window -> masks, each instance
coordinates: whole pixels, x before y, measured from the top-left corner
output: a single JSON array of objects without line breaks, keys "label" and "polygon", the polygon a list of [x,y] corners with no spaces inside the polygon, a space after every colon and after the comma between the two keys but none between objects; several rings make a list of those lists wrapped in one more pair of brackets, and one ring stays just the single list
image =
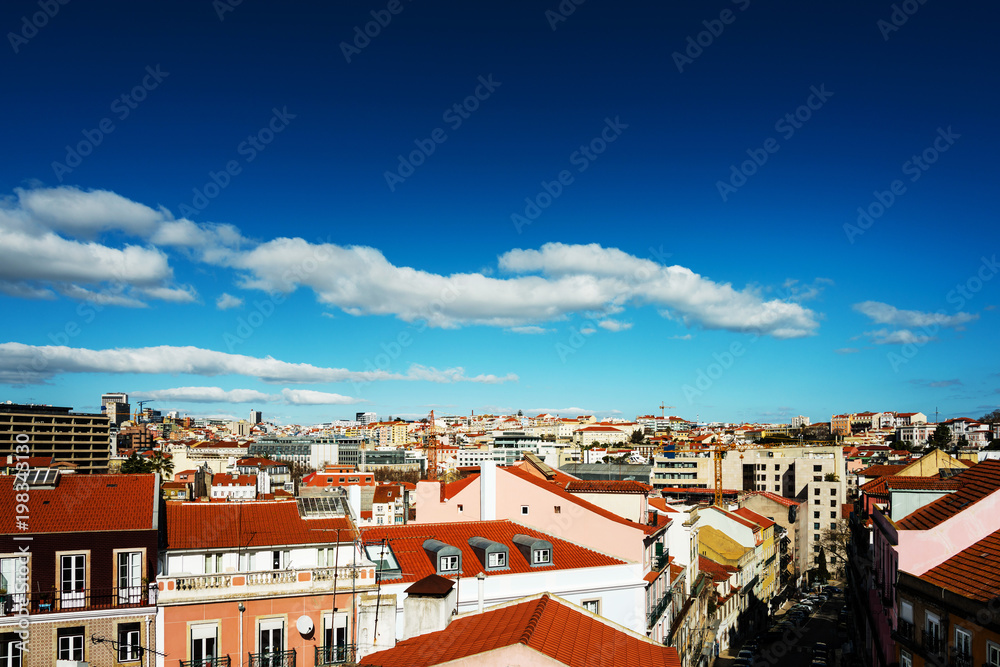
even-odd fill
[{"label": "window", "polygon": [[819,530],[820,528],[820,523],[814,523],[814,530]]},{"label": "window", "polygon": [[[259,640],[257,649],[259,653],[264,654],[279,653],[284,650],[284,646],[283,619],[269,619],[260,621],[259,628]],[[262,663],[270,665],[272,664],[277,665],[277,661]]]},{"label": "window", "polygon": [[819,495],[821,491],[819,488],[815,488],[814,491],[814,495]]},{"label": "window", "polygon": [[495,567],[499,568],[502,567],[506,567],[506,558],[507,554],[503,552],[495,552],[488,555],[488,567]]},{"label": "window", "polygon": [[780,475],[776,475],[778,474],[774,475],[774,481],[776,482],[780,481]]},{"label": "window", "polygon": [[830,514],[830,518],[832,519],[836,519],[837,517],[836,512],[831,512]]},{"label": "window", "polygon": [[774,487],[774,491],[777,492],[781,491],[780,490],[780,487],[777,483]]},{"label": "window", "polygon": [[970,632],[960,627],[956,626],[955,629],[955,651],[958,655],[971,658],[972,651],[971,646],[972,637]]},{"label": "window", "polygon": [[813,547],[814,552],[818,553],[820,548],[820,545],[818,544],[814,544]]},{"label": "window", "polygon": [[457,509],[459,513],[465,512],[464,511],[464,505],[462,504],[458,504]]},{"label": "window", "polygon": [[912,654],[904,650],[901,650],[900,655],[900,667],[912,667]]},{"label": "window", "polygon": [[818,498],[815,498],[813,502],[815,505],[819,505],[821,502],[822,501]]},{"label": "window", "polygon": [[141,659],[143,650],[141,646],[140,637],[140,623],[135,622],[131,623],[123,623],[118,625],[118,662],[137,661]]},{"label": "window", "polygon": [[524,515],[528,515],[528,506],[521,506],[521,514]]},{"label": "window", "polygon": [[[25,593],[29,588],[28,582],[26,577],[17,577],[18,565],[27,565],[27,560],[22,561],[20,557],[15,558],[4,558],[0,559],[0,588],[6,590],[9,596],[10,603],[17,604],[23,604],[25,601]],[[0,663],[0,667],[6,667],[4,663]],[[29,572],[26,576],[31,576]],[[4,613],[1,608],[0,613]]]},{"label": "window", "polygon": [[82,607],[85,603],[85,589],[86,555],[82,554],[60,555],[60,582],[61,604],[62,608],[73,607]]},{"label": "window", "polygon": [[57,631],[57,658],[63,660],[67,660],[84,661],[84,626],[76,626],[67,628],[59,628]]},{"label": "window", "polygon": [[533,551],[533,563],[536,564],[551,563],[551,551],[547,549],[539,549]]},{"label": "window", "polygon": [[774,464],[774,470],[777,471],[780,469],[779,464]]},{"label": "window", "polygon": [[836,530],[836,523],[831,522],[830,525],[830,530]]},{"label": "window", "polygon": [[830,505],[831,507],[835,507],[837,506],[837,502],[836,499],[831,499],[830,501]]},{"label": "window", "polygon": [[830,495],[836,495],[836,489],[834,488],[830,488]]},{"label": "window", "polygon": [[600,615],[600,600],[586,600],[581,602],[581,606],[586,610],[594,614]]},{"label": "window", "polygon": [[555,506],[554,507],[554,513],[558,514],[561,513],[561,506],[557,506],[559,505]]},{"label": "window", "polygon": [[991,642],[987,642],[987,648],[986,652],[987,664],[992,667],[996,667],[1000,666],[1000,646]]},{"label": "window", "polygon": [[459,556],[442,556],[440,559],[440,571],[454,571],[458,570],[459,564]]},{"label": "window", "polygon": [[820,512],[818,511],[814,511],[814,517],[815,519],[819,519],[820,517]]},{"label": "window", "polygon": [[822,481],[822,477],[820,476],[814,476],[813,479],[814,482],[818,482]]},{"label": "window", "polygon": [[16,633],[4,633],[0,635],[0,667],[22,667],[22,641]]},{"label": "window", "polygon": [[822,468],[822,466],[820,465],[814,465],[813,468],[814,472],[821,472]]}]

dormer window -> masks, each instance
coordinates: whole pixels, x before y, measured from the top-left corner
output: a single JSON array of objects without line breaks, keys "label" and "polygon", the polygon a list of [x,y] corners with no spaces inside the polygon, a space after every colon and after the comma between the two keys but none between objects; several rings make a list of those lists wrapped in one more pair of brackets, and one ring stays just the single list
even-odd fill
[{"label": "dormer window", "polygon": [[423,542],[423,547],[432,560],[436,567],[436,573],[442,575],[461,572],[462,567],[461,556],[461,551],[456,547],[447,544],[435,539],[428,539]]},{"label": "dormer window", "polygon": [[488,559],[488,567],[494,568],[501,568],[506,567],[506,558],[507,554],[504,552],[498,552],[494,553],[490,553]]},{"label": "dormer window", "polygon": [[473,549],[479,560],[485,568],[486,571],[497,570],[506,570],[509,566],[509,550],[508,545],[477,536],[468,539],[469,546]]},{"label": "dormer window", "polygon": [[513,537],[513,541],[521,552],[527,562],[533,567],[541,567],[551,565],[553,561],[552,552],[552,544],[545,540],[521,534],[518,534]]}]

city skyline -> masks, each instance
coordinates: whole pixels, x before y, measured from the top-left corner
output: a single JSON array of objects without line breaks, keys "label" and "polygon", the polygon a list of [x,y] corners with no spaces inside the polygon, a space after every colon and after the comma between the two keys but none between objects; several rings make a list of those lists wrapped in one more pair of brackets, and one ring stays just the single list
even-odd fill
[{"label": "city skyline", "polygon": [[911,2],[775,8],[744,0],[692,7],[543,2],[514,6],[423,5],[405,0],[279,9],[223,0],[186,6],[13,3],[0,10],[7,46],[4,80],[12,100],[3,132],[9,158],[0,163],[0,300],[8,314],[0,334],[0,399],[99,410],[101,393],[120,390],[165,412],[243,417],[253,408],[282,423],[320,423],[367,411],[416,419],[429,413],[513,412],[632,417],[660,411],[709,422],[786,422],[800,413],[819,423],[840,412],[892,410],[975,418],[1000,406],[999,356],[990,330],[998,325],[993,179],[998,141],[992,6]]}]

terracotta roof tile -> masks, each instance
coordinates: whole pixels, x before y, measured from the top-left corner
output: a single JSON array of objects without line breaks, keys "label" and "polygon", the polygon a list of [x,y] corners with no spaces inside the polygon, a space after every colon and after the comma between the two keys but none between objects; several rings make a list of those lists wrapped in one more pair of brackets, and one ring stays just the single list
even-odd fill
[{"label": "terracotta roof tile", "polygon": [[886,464],[877,464],[868,467],[857,472],[858,477],[875,478],[886,476],[895,475],[906,468],[907,464],[894,465]]},{"label": "terracotta roof tile", "polygon": [[920,578],[979,602],[990,602],[1000,595],[1000,530],[979,541],[923,574]]},{"label": "terracotta roof tile", "polygon": [[740,508],[733,511],[736,514],[757,524],[763,529],[775,525],[774,521],[747,508]]},{"label": "terracotta roof tile", "polygon": [[[123,475],[61,475],[55,488],[32,487],[30,491],[29,533],[53,533],[146,530],[155,530],[153,515],[159,496],[152,474]],[[15,476],[0,476],[0,534],[20,533],[16,527],[16,518],[24,512],[16,512]]]},{"label": "terracotta roof tile", "polygon": [[647,484],[631,480],[571,480],[565,483],[564,488],[571,493],[624,493],[647,494],[651,492],[653,487]]},{"label": "terracotta roof tile", "polygon": [[801,504],[799,501],[781,496],[772,492],[764,491],[754,491],[747,494],[748,495],[759,495],[786,506],[791,507],[799,506]]},{"label": "terracotta roof tile", "polygon": [[1000,490],[1000,460],[986,460],[956,475],[952,478],[960,483],[960,489],[924,506],[897,522],[897,528],[904,529],[926,530],[935,526],[956,515],[971,505]]},{"label": "terracotta roof tile", "polygon": [[[676,649],[665,646],[619,628],[605,619],[585,612],[547,593],[539,596],[476,614],[458,616],[442,631],[425,634],[399,642],[394,648],[370,654],[358,662],[362,666],[397,667],[429,667],[521,644],[547,656],[558,663],[572,667],[677,667],[681,665]],[[499,659],[501,654],[494,654],[494,658]]]},{"label": "terracotta roof tile", "polygon": [[336,543],[339,528],[341,542],[353,540],[353,526],[348,518],[328,518],[304,519],[299,515],[297,503],[286,501],[231,502],[209,503],[167,501],[166,506],[167,549],[199,549],[213,547],[231,548]]},{"label": "terracotta roof tile", "polygon": [[894,489],[937,490],[957,490],[961,484],[955,477],[943,479],[937,477],[912,477],[893,476],[884,479],[886,490]]},{"label": "terracotta roof tile", "polygon": [[[597,567],[624,564],[625,562],[530,528],[509,520],[433,523],[361,527],[361,537],[367,545],[387,540],[402,571],[402,578],[389,580],[393,582],[416,581],[436,572],[436,565],[423,547],[425,540],[432,538],[461,550],[462,578],[474,577],[485,568],[477,553],[469,544],[469,538],[479,537],[508,546],[508,569],[486,572],[486,576]],[[552,565],[535,568],[526,560],[512,540],[517,533],[538,538],[552,543]]]}]

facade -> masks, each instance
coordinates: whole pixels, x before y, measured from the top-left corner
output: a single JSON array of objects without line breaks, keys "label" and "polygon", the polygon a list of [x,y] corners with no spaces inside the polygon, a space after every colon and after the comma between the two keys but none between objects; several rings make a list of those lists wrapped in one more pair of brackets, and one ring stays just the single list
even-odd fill
[{"label": "facade", "polygon": [[110,425],[116,426],[120,426],[123,421],[130,419],[130,407],[127,394],[116,392],[103,394],[101,399],[102,409],[101,407],[102,414],[108,416]]},{"label": "facade", "polygon": [[304,465],[314,470],[319,469],[328,464],[338,464],[338,446],[340,439],[336,437],[281,437],[265,436],[250,444],[248,450],[248,456],[266,458],[288,463]]},{"label": "facade", "polygon": [[[156,475],[60,475],[53,471],[36,471],[33,475],[0,477],[0,584],[6,591],[0,617],[0,638],[6,666],[50,667],[60,660],[97,667],[140,664],[145,648],[156,649],[156,591],[147,584],[156,575],[159,494]],[[28,494],[28,511],[18,510],[18,495]],[[25,622],[28,628],[23,637],[20,633]],[[17,642],[29,641],[27,649]]]},{"label": "facade", "polygon": [[353,660],[356,646],[367,652],[384,643],[373,641],[373,627],[364,617],[364,594],[376,590],[374,565],[361,555],[353,522],[343,506],[320,503],[259,501],[239,503],[166,502],[166,547],[161,551],[157,581],[159,593],[158,643],[170,661],[158,657],[156,664],[194,666],[239,664],[288,666],[341,664]]},{"label": "facade", "polygon": [[74,463],[79,474],[103,473],[107,471],[110,453],[109,420],[107,415],[74,413],[67,407],[0,403],[0,456],[15,454],[15,447],[20,444],[27,444],[29,456],[51,456],[54,462]]}]

